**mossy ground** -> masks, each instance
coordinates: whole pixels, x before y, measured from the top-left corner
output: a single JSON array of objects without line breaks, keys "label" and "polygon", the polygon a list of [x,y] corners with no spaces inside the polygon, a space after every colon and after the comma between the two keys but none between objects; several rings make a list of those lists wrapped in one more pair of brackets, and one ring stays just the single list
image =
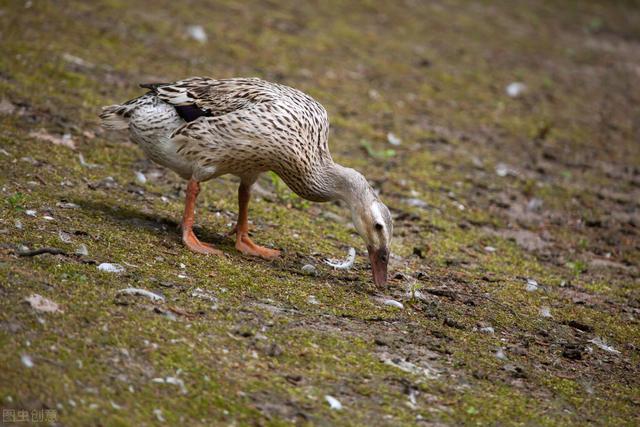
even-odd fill
[{"label": "mossy ground", "polygon": [[[166,423],[173,425],[634,425],[640,422],[640,301],[638,265],[640,261],[640,128],[634,110],[640,101],[640,6],[636,1],[336,2],[156,2],[111,0],[102,2],[0,2],[0,191],[0,406],[6,410],[54,409],[59,425],[150,425]],[[251,203],[255,241],[283,249],[280,260],[268,262],[240,256],[226,234],[234,220],[236,180],[224,177],[204,184],[197,212],[198,234],[229,254],[223,258],[206,258],[185,251],[176,228],[182,210],[183,184],[174,174],[155,167],[122,135],[101,132],[97,118],[101,106],[121,102],[141,93],[138,82],[172,80],[193,75],[223,77],[256,75],[303,89],[324,104],[332,119],[331,146],[335,159],[365,172],[397,218],[390,285],[382,290],[372,286],[362,243],[337,217],[348,217],[344,207],[303,203],[267,176],[259,182],[266,192]],[[351,244],[360,252],[353,271],[333,271],[322,263],[322,257],[343,257]],[[83,243],[90,255],[17,257],[20,248],[58,247],[71,254]],[[34,292],[57,302],[65,313],[39,314],[22,301]],[[155,304],[141,297],[118,298],[117,290],[138,286],[164,295],[165,302]],[[77,146],[75,150],[38,139],[30,133],[42,129],[56,137],[69,132]],[[187,25],[202,25],[210,38],[204,45],[184,36]],[[394,156],[369,156],[388,149],[388,131],[403,139]],[[515,99],[505,95],[506,84],[523,81],[527,92]],[[100,262],[122,263],[126,272],[115,275],[97,270]],[[184,380],[185,393],[179,386],[152,381],[171,376]],[[218,304],[192,295],[197,288],[213,293]],[[380,297],[403,301],[403,310],[382,305]],[[602,339],[620,353],[608,353],[589,341]],[[325,394],[341,400],[343,410],[330,410]],[[300,274],[306,262],[318,266],[318,276]],[[150,178],[144,186],[135,181],[134,171],[142,171]],[[536,279],[540,288],[528,293],[526,279]],[[98,167],[87,168],[78,161],[79,153]],[[32,369],[21,363],[23,354],[32,358]],[[426,207],[412,206],[410,198],[426,201]]]}]

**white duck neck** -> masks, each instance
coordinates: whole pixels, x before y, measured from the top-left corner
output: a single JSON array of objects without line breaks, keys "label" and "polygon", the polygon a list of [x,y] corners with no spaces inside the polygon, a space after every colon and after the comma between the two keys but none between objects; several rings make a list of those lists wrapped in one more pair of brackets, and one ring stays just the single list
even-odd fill
[{"label": "white duck neck", "polygon": [[301,197],[312,201],[323,202],[341,200],[352,206],[365,199],[372,191],[369,184],[363,175],[353,169],[344,167],[331,161],[319,168],[315,168],[306,176],[301,179],[296,179],[295,182],[288,182],[283,175],[283,178],[292,190]]}]

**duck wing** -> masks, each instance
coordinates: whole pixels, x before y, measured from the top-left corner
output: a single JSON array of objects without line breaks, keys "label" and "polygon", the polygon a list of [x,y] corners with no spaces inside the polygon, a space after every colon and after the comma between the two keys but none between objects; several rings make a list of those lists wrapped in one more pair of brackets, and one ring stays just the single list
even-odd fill
[{"label": "duck wing", "polygon": [[191,122],[202,116],[212,117],[225,115],[235,111],[249,108],[255,104],[272,102],[277,98],[277,94],[274,90],[274,85],[258,78],[213,79],[205,77],[194,77],[171,83],[160,83],[142,84],[141,87],[149,89],[161,100],[174,106],[179,115],[187,122]]}]

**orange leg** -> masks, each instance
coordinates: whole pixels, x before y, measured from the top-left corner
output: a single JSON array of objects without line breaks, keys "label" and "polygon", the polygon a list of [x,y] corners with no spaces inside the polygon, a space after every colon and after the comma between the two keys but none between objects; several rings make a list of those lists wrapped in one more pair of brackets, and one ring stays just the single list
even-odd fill
[{"label": "orange leg", "polygon": [[248,236],[249,229],[248,222],[248,206],[250,198],[250,185],[241,182],[238,192],[239,212],[238,221],[235,227],[236,237],[236,249],[247,255],[258,256],[270,260],[280,256],[280,251],[259,246],[254,243]]},{"label": "orange leg", "polygon": [[199,182],[191,178],[188,183],[186,192],[185,209],[182,221],[182,240],[189,249],[195,252],[208,255],[223,255],[222,251],[219,250],[208,244],[200,242],[195,235],[192,228],[194,223],[194,216],[196,199],[200,190]]}]

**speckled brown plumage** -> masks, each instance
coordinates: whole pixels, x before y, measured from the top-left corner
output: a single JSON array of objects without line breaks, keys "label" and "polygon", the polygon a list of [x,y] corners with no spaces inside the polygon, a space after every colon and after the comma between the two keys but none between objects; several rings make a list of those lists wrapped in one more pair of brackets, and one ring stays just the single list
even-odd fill
[{"label": "speckled brown plumage", "polygon": [[[124,104],[105,107],[101,115],[105,128],[128,129],[132,140],[138,144],[152,160],[171,169],[192,182],[189,203],[193,204],[199,188],[198,183],[225,174],[232,174],[241,177],[240,211],[245,213],[250,188],[261,172],[275,171],[293,191],[302,197],[313,201],[344,200],[350,206],[356,227],[370,249],[383,254],[385,271],[392,226],[388,209],[381,203],[364,177],[357,172],[334,163],[328,148],[329,124],[327,112],[317,101],[300,91],[290,87],[256,78],[213,79],[204,77],[195,77],[171,83],[159,83],[143,85],[149,92]],[[190,234],[184,241],[194,249],[200,243]],[[198,247],[200,252],[207,252],[206,248]]]},{"label": "speckled brown plumage", "polygon": [[[333,163],[328,148],[329,123],[326,111],[320,104],[307,95],[295,89],[256,78],[216,79],[196,77],[169,84],[154,84],[149,93],[120,107],[106,108],[102,118],[115,114],[129,119],[132,137],[154,160],[163,157],[149,140],[170,139],[175,145],[175,157],[192,164],[191,174],[203,181],[219,175],[232,174],[251,179],[262,171],[274,170],[298,195],[311,200],[325,200],[327,196],[322,177],[322,168]],[[173,106],[194,105],[207,114],[185,124],[175,112],[161,104]],[[178,174],[184,168],[178,167]],[[164,164],[173,169],[172,164]]]}]

